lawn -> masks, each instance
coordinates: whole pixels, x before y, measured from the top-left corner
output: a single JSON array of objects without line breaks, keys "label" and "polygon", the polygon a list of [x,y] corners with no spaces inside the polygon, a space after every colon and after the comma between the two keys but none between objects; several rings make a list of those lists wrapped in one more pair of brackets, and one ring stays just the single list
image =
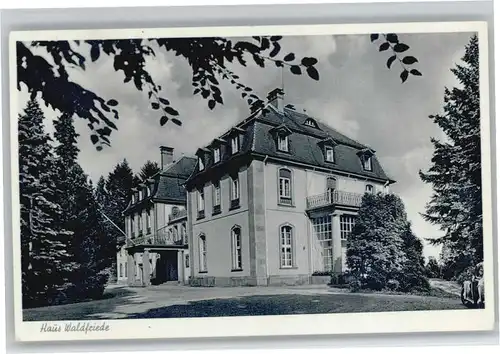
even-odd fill
[{"label": "lawn", "polygon": [[56,306],[28,309],[23,310],[24,321],[92,320],[103,319],[154,318],[198,317],[302,314],[339,313],[400,311],[458,309],[465,309],[458,296],[440,292],[433,294],[438,296],[401,295],[378,293],[350,293],[345,289],[334,289],[327,287],[302,287],[204,288],[196,288],[175,286],[167,287],[160,286],[148,288],[114,288],[109,290],[105,299]]},{"label": "lawn", "polygon": [[197,301],[184,305],[176,305],[153,309],[144,313],[132,314],[127,318],[161,318],[194,317],[240,316],[255,315],[280,315],[303,314],[344,313],[432,310],[457,309],[465,309],[458,298],[443,298],[399,295],[391,296],[386,296],[374,294],[346,294],[324,295],[294,295],[251,296],[231,299],[218,299]]}]

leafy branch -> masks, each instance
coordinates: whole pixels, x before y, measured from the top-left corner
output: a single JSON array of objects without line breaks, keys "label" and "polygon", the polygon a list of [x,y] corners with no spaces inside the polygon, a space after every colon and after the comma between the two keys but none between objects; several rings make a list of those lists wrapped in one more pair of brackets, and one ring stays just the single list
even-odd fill
[{"label": "leafy branch", "polygon": [[422,76],[421,71],[411,67],[419,61],[413,56],[403,54],[411,48],[407,44],[400,42],[397,34],[393,33],[383,34],[379,34],[375,33],[370,35],[371,42],[375,42],[380,39],[382,39],[379,49],[380,52],[386,51],[390,49],[392,51],[392,55],[387,59],[386,65],[388,69],[391,69],[392,64],[397,60],[399,62],[402,69],[400,76],[403,83],[408,79],[409,74],[416,76]]},{"label": "leafy branch", "polygon": [[[297,59],[295,54],[291,52],[284,54],[281,45],[282,36],[255,36],[249,40],[233,42],[229,39],[217,37],[197,38],[170,38],[70,41],[40,41],[28,43],[20,42],[16,43],[18,91],[22,83],[26,86],[32,98],[40,94],[45,104],[55,110],[87,120],[91,132],[90,139],[99,151],[103,145],[110,145],[109,137],[112,131],[117,129],[115,121],[119,119],[118,102],[115,98],[104,98],[72,81],[67,68],[77,68],[86,71],[88,57],[93,63],[104,56],[112,57],[113,69],[123,75],[124,83],[132,83],[138,91],[146,91],[152,109],[158,112],[159,122],[162,127],[169,122],[181,126],[180,113],[165,95],[162,88],[155,80],[146,67],[146,59],[156,57],[155,46],[162,50],[183,58],[191,68],[193,93],[207,100],[208,108],[212,110],[219,104],[224,104],[219,81],[225,80],[231,83],[250,106],[250,111],[254,112],[264,105],[264,100],[260,99],[251,87],[242,83],[230,68],[234,63],[246,67],[248,56],[260,67],[264,68],[269,62],[280,68],[288,68],[293,75],[307,74],[313,80],[319,80],[320,76],[316,66],[318,60],[310,56]],[[398,59],[403,69],[401,76],[403,83],[410,74],[421,76],[419,70],[408,67],[417,62],[416,58],[409,56],[398,56],[409,48],[399,41],[396,34],[386,34],[380,47],[380,51],[391,49],[394,55],[389,58],[387,65],[390,69],[392,62]],[[34,54],[32,47],[43,48],[54,63],[48,62],[47,57]],[[379,34],[371,34],[372,42],[379,38]]]}]

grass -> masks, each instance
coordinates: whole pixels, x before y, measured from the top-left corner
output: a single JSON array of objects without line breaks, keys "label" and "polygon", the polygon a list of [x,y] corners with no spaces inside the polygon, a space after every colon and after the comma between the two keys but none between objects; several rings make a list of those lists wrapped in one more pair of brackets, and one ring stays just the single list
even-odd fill
[{"label": "grass", "polygon": [[445,298],[409,296],[390,296],[384,297],[375,295],[371,296],[364,294],[334,294],[330,295],[287,295],[251,296],[238,298],[195,301],[185,305],[176,305],[154,309],[141,313],[130,315],[129,318],[161,318],[238,316],[312,314],[347,313],[401,311],[437,310],[456,309],[464,309],[460,302],[449,298]]},{"label": "grass", "polygon": [[[442,298],[459,299],[459,296],[443,290],[438,288],[432,288],[427,291],[413,291],[408,293],[395,291],[386,290],[376,291],[377,290],[362,289],[356,292],[353,292],[353,294],[359,293],[364,294],[375,294],[398,295],[411,295],[427,297],[437,297]],[[345,286],[341,288],[346,288]],[[331,286],[334,287],[336,286]]]}]

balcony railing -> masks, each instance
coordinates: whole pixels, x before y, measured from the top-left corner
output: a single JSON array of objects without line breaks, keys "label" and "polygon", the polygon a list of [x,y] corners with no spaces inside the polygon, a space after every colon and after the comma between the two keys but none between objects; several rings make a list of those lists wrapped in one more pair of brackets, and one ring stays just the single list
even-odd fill
[{"label": "balcony railing", "polygon": [[168,232],[167,225],[158,230],[154,233],[144,236],[128,239],[128,246],[141,245],[151,245],[174,246],[181,246],[185,244],[184,239],[186,238],[179,235],[176,238],[172,232]]},{"label": "balcony railing", "polygon": [[174,220],[182,218],[187,216],[187,210],[185,209],[181,210],[178,210],[175,214],[173,213],[169,214],[168,217],[169,222]]},{"label": "balcony railing", "polygon": [[330,205],[338,205],[360,207],[363,195],[362,194],[340,191],[332,191],[321,194],[307,197],[307,208],[309,209],[327,206]]}]

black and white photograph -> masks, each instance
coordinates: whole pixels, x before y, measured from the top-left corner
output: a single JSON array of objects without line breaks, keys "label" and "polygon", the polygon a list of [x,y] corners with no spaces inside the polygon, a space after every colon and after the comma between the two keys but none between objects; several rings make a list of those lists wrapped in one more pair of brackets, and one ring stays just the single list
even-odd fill
[{"label": "black and white photograph", "polygon": [[294,334],[410,331],[471,330],[493,328],[493,270],[487,31],[485,22],[434,23],[64,31],[13,32],[10,39],[13,223],[16,335],[23,340],[176,337],[261,333]]}]

